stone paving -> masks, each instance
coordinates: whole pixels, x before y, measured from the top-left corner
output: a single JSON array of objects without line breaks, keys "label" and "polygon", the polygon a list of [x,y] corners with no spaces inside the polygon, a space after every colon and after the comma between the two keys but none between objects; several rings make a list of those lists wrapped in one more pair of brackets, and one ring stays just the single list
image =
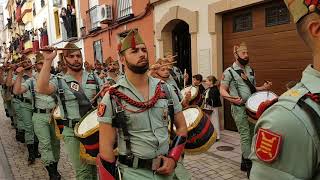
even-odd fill
[{"label": "stone paving", "polygon": [[[186,167],[192,175],[192,179],[197,180],[242,180],[247,179],[245,173],[240,171],[239,164],[241,158],[239,137],[237,133],[228,131],[222,131],[221,140],[213,145],[207,152],[200,155],[186,155],[185,162]],[[25,145],[15,141],[15,130],[10,126],[10,122],[8,118],[6,118],[1,103],[0,108],[0,128],[1,126],[0,134],[0,138],[5,154],[1,154],[0,157],[6,157],[14,179],[19,180],[42,180],[48,179],[47,172],[39,159],[37,159],[35,164],[31,166],[27,166],[27,149]],[[63,150],[63,142],[61,147],[61,157],[58,168],[63,178],[67,180],[75,179],[75,175],[71,165],[66,154]],[[0,162],[0,175],[0,179],[9,180],[7,176],[1,174],[7,172],[1,170],[1,166],[6,167],[4,162]],[[232,147],[233,151],[220,151],[221,146]],[[6,171],[10,171],[10,169]]]}]

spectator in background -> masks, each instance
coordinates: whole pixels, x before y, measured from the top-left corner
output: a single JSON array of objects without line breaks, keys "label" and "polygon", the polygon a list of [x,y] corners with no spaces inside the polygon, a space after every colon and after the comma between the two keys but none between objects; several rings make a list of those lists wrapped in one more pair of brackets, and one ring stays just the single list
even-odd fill
[{"label": "spectator in background", "polygon": [[204,94],[204,105],[203,109],[210,117],[210,119],[213,125],[216,130],[217,134],[217,140],[221,139],[220,138],[220,125],[219,120],[220,122],[219,113],[219,107],[221,107],[222,106],[220,98],[220,94],[218,86],[218,81],[215,76],[209,76],[205,79],[205,83],[208,88],[207,89]]}]

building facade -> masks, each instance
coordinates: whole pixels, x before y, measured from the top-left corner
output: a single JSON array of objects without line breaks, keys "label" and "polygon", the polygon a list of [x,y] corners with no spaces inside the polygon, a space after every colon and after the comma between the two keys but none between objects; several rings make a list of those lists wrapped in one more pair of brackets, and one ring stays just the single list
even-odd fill
[{"label": "building facade", "polygon": [[137,1],[131,0],[93,0],[89,1],[81,1],[80,8],[81,6],[82,37],[84,41],[85,59],[92,64],[96,61],[102,62],[111,56],[114,59],[118,59],[117,49],[119,40],[119,34],[129,29],[137,28],[141,34],[147,46],[151,63],[155,61],[154,41],[153,40],[154,32],[152,31],[153,19],[152,9],[149,4],[149,0],[141,0]]},{"label": "building facade", "polygon": [[[224,70],[234,62],[233,47],[243,41],[246,42],[249,50],[250,62],[251,67],[255,70],[257,81],[257,85],[261,85],[266,79],[273,82],[273,91],[280,95],[285,91],[285,84],[293,80],[298,81],[302,71],[311,61],[311,52],[304,44],[297,34],[295,26],[285,5],[282,0],[274,0],[270,1],[260,0],[207,0],[203,1],[183,0],[149,0],[154,6],[154,21],[156,53],[156,57],[163,57],[166,52],[170,51],[177,55],[178,65],[180,68],[185,69],[191,74],[201,73],[203,76],[214,75],[219,78]],[[228,102],[224,102],[223,118],[222,123],[226,129],[236,130],[234,123],[230,114],[230,106]]]}]

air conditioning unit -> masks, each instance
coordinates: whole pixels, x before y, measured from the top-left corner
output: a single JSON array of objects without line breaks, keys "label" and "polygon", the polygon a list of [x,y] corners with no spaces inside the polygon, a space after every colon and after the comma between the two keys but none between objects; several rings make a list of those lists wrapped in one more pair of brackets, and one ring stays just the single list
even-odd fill
[{"label": "air conditioning unit", "polygon": [[60,7],[62,4],[62,0],[53,0],[53,6],[56,7]]},{"label": "air conditioning unit", "polygon": [[98,14],[98,18],[100,21],[100,23],[105,24],[110,23],[113,19],[112,10],[112,6],[110,5],[103,5],[99,6]]}]

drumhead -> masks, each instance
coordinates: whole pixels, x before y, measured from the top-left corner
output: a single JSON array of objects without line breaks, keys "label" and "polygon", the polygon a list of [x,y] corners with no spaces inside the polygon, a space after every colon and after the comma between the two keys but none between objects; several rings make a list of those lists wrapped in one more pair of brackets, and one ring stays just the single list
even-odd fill
[{"label": "drumhead", "polygon": [[188,127],[190,127],[198,118],[200,114],[200,112],[199,108],[193,107],[191,108],[190,108],[183,110],[183,114],[185,118],[187,126]]},{"label": "drumhead", "polygon": [[89,131],[89,130],[93,129],[99,125],[99,122],[97,120],[97,110],[95,110],[91,112],[86,116],[85,117],[81,122],[78,128],[78,134],[82,135],[83,134]]},{"label": "drumhead", "polygon": [[185,95],[185,92],[191,91],[191,100],[192,100],[197,96],[198,92],[198,87],[193,86],[189,86],[181,90],[181,93],[184,99]]},{"label": "drumhead", "polygon": [[255,93],[250,96],[246,103],[246,108],[252,112],[257,112],[259,105],[263,102],[267,100],[272,100],[278,97],[276,94],[270,91],[260,91]]}]

